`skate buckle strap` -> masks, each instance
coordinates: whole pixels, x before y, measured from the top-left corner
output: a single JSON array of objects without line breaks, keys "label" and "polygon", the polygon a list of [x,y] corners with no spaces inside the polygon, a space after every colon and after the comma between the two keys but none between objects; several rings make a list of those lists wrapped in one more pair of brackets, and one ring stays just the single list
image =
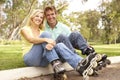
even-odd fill
[{"label": "skate buckle strap", "polygon": [[96,55],[96,52],[91,53],[94,54]]},{"label": "skate buckle strap", "polygon": [[54,64],[53,67],[54,68],[61,63],[58,62]]}]

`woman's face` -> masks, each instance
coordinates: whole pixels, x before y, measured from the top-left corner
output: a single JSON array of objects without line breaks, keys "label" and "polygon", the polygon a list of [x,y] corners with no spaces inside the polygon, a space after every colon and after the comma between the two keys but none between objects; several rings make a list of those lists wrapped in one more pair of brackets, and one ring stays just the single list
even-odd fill
[{"label": "woman's face", "polygon": [[39,12],[36,12],[32,19],[32,20],[34,24],[39,26],[43,21],[43,13]]}]

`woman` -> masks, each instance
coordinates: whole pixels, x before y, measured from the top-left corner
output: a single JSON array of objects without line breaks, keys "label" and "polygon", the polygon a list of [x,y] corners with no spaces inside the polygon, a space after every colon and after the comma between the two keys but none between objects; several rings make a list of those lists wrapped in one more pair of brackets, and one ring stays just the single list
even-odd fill
[{"label": "woman", "polygon": [[82,75],[82,74],[89,66],[92,60],[92,59],[96,56],[92,54],[90,55],[85,59],[84,59],[77,54],[75,54],[68,48],[62,43],[58,43],[56,44],[54,40],[51,39],[52,37],[50,33],[46,32],[42,32],[43,26],[43,22],[44,18],[43,11],[38,9],[36,10],[33,11],[33,12],[30,16],[28,20],[28,21],[27,25],[22,28],[20,32],[21,32],[21,37],[23,44],[24,61],[27,66],[42,66],[42,67],[46,66],[50,63],[52,64],[54,72],[57,73],[62,73],[66,70],[61,66],[61,61],[59,61],[64,59],[67,62],[77,71]]},{"label": "woman", "polygon": [[[21,32],[21,36],[23,47],[23,51],[24,61],[27,66],[46,66],[50,63],[52,64],[56,73],[59,73],[65,71],[65,69],[60,66],[61,61],[60,63],[59,58],[57,55],[56,51],[54,50],[55,42],[54,40],[50,39],[51,35],[49,33],[45,32],[42,31],[43,27],[43,22],[44,18],[43,11],[39,9],[37,9],[33,11],[28,20],[27,25],[22,28],[21,29],[20,34]],[[57,69],[56,67],[58,66],[59,68]]]}]

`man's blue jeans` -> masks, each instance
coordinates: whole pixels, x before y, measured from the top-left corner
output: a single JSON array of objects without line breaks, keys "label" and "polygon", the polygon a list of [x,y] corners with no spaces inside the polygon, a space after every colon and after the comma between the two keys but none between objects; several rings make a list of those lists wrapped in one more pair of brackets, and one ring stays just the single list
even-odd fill
[{"label": "man's blue jeans", "polygon": [[58,56],[60,56],[60,59],[63,59],[67,62],[74,68],[76,68],[78,64],[83,58],[77,54],[76,54],[72,51],[63,43],[57,43],[57,45],[55,47],[56,53],[57,51]]},{"label": "man's blue jeans", "polygon": [[82,50],[82,51],[88,47],[89,46],[84,38],[80,33],[76,31],[77,32],[73,32],[68,36],[67,36],[63,34],[61,34],[57,37],[56,42],[56,43],[60,43],[61,42],[65,44],[68,48],[74,52],[75,52],[75,49]]}]

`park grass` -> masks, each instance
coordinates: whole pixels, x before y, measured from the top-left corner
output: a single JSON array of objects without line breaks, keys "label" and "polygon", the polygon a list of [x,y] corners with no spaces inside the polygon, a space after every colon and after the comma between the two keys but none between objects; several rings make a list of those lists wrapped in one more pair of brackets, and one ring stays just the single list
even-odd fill
[{"label": "park grass", "polygon": [[3,70],[17,68],[24,67],[25,65],[22,58],[22,52],[21,47],[22,47],[20,42],[9,42],[11,43],[7,42],[8,43],[5,42],[1,44],[0,47],[0,70]]},{"label": "park grass", "polygon": [[[25,65],[23,61],[22,55],[21,42],[17,41],[17,42],[12,41],[14,42],[7,42],[0,44],[0,70],[4,70],[18,68],[25,67]],[[112,44],[108,45],[92,45],[95,49],[97,53],[99,53],[104,54],[104,53],[108,55],[109,57],[112,56],[120,56],[120,44]],[[81,56],[81,51],[80,54]]]},{"label": "park grass", "polygon": [[120,44],[110,44],[108,45],[94,45],[94,47],[97,53],[98,52],[99,53],[106,54],[110,57],[111,56],[120,56]]},{"label": "park grass", "polygon": [[[100,45],[92,45],[93,48],[94,46],[95,52],[96,52],[100,54],[105,54],[109,57],[116,56],[120,56],[120,44],[100,44],[102,45],[98,44]],[[77,50],[79,54],[80,55],[83,57],[84,57],[86,56],[80,54],[82,53],[81,52]]]}]

